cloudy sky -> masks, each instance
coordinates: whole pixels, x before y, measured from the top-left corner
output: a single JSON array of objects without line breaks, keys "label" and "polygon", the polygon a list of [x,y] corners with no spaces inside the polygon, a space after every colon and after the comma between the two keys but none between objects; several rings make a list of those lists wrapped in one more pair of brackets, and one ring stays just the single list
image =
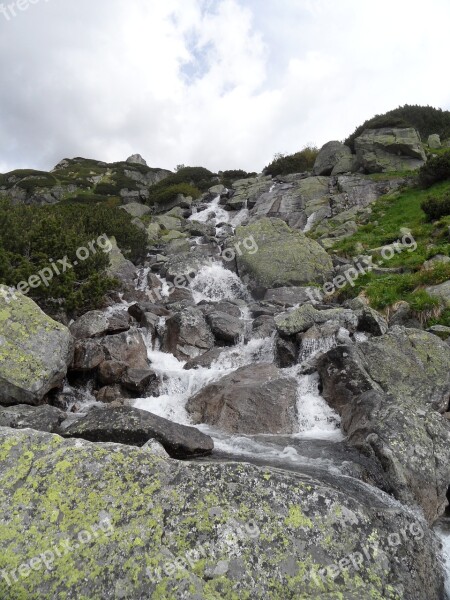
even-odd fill
[{"label": "cloudy sky", "polygon": [[64,157],[83,156],[108,161],[122,160],[139,151],[150,165],[173,169],[177,164],[202,165],[213,170],[237,168],[260,171],[278,152],[293,153],[308,143],[322,144],[331,139],[343,139],[367,118],[405,103],[424,104],[450,109],[447,60],[450,54],[450,2],[440,0],[258,0],[7,0],[0,8],[0,173],[23,167],[49,169]]}]

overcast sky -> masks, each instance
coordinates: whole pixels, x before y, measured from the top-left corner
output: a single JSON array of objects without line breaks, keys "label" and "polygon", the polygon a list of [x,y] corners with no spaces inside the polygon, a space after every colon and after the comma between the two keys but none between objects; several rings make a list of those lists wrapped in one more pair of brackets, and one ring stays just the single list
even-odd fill
[{"label": "overcast sky", "polygon": [[0,173],[23,167],[50,169],[63,157],[83,156],[111,162],[124,159],[133,153],[141,153],[150,165],[173,169],[177,164],[202,165],[214,171],[235,168],[260,171],[278,152],[293,153],[308,143],[322,144],[331,139],[343,139],[367,118],[405,103],[426,104],[450,110],[450,88],[448,80],[450,5],[449,0],[276,0],[6,0],[0,13]]}]

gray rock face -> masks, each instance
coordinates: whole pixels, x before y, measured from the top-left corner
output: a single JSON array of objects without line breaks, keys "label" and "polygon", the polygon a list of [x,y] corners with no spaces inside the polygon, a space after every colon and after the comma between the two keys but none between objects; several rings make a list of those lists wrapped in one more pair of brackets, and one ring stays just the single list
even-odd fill
[{"label": "gray rock face", "polygon": [[[244,281],[248,282],[257,295],[262,296],[271,288],[291,286],[300,286],[315,283],[324,283],[330,276],[333,270],[332,260],[329,256],[317,242],[306,237],[302,232],[292,230],[282,220],[264,218],[253,224],[246,227],[239,227],[236,233],[235,244],[241,244],[242,251],[237,257],[237,262],[239,274]],[[255,243],[249,251],[242,244],[249,238],[253,239]]]},{"label": "gray rock face", "polygon": [[86,372],[96,369],[105,359],[105,354],[100,341],[91,339],[84,340],[79,340],[75,343],[74,356],[70,369],[75,371]]},{"label": "gray rock face", "polygon": [[267,302],[286,308],[292,307],[306,303],[311,303],[313,297],[313,300],[322,298],[322,295],[319,289],[314,287],[282,287],[284,288],[269,289],[266,293],[264,299]]},{"label": "gray rock face", "polygon": [[338,141],[330,141],[323,146],[320,151],[315,162],[313,170],[314,175],[323,176],[340,173],[344,173],[352,169],[345,168],[352,165],[352,153],[350,148]]},{"label": "gray rock face", "polygon": [[323,397],[341,414],[344,431],[349,435],[350,443],[377,457],[390,479],[391,492],[402,502],[412,505],[419,504],[431,522],[442,514],[446,504],[446,495],[450,477],[450,423],[441,415],[448,410],[450,391],[450,346],[435,336],[422,331],[395,327],[387,334],[360,344],[355,348],[351,346],[340,346],[332,349],[319,359],[318,367],[323,387]]},{"label": "gray rock face", "polygon": [[245,332],[245,324],[239,319],[224,312],[218,311],[214,311],[207,316],[206,319],[210,327],[212,332],[218,341],[220,341],[231,344],[237,344]]},{"label": "gray rock face", "polygon": [[171,353],[181,360],[188,360],[195,357],[204,352],[213,348],[214,344],[214,337],[202,313],[199,309],[192,307],[188,307],[167,320],[166,325],[166,329],[163,341],[163,350]]},{"label": "gray rock face", "polygon": [[40,403],[44,396],[51,390],[61,385],[73,356],[73,338],[67,328],[49,318],[31,299],[16,291],[16,299],[12,298],[8,302],[7,289],[0,285],[0,405],[25,404],[35,405]]},{"label": "gray rock face", "polygon": [[442,146],[440,136],[437,134],[431,134],[428,138],[428,139],[427,143],[430,149],[440,149]]},{"label": "gray rock face", "polygon": [[133,329],[128,332],[109,336],[103,339],[102,346],[105,356],[107,360],[126,364],[129,368],[144,369],[148,368],[147,351],[141,332]]},{"label": "gray rock face", "polygon": [[450,279],[444,283],[426,288],[426,290],[430,295],[435,297],[441,300],[441,301],[445,306],[450,307]]},{"label": "gray rock face", "polygon": [[142,165],[147,166],[147,163],[140,154],[134,154],[127,158],[126,162],[132,164],[138,164]]},{"label": "gray rock face", "polygon": [[[2,547],[1,567],[7,576],[32,556],[41,556],[43,539],[47,549],[59,546],[62,530],[72,549],[70,555],[54,558],[49,571],[29,569],[29,576],[0,580],[1,597],[45,598],[64,597],[110,600],[121,597],[133,599],[156,598],[163,588],[163,597],[205,600],[213,597],[270,600],[301,598],[315,600],[323,595],[349,599],[378,598],[405,598],[417,600],[440,600],[443,596],[443,579],[439,564],[437,542],[423,520],[382,493],[352,478],[318,472],[301,474],[245,464],[177,462],[160,458],[146,450],[115,444],[101,445],[79,440],[66,440],[46,433],[0,429],[0,505],[10,507],[3,515],[3,531],[8,532]],[[74,549],[80,531],[91,532],[91,542]]]},{"label": "gray rock face", "polygon": [[58,432],[59,425],[63,422],[66,417],[66,413],[54,407],[46,405],[37,407],[26,405],[19,405],[8,407],[0,407],[0,427],[7,427],[15,429],[23,429],[27,428],[50,433],[54,433]]},{"label": "gray rock face", "polygon": [[261,364],[241,368],[233,373],[206,387],[188,401],[186,408],[191,415],[194,423],[205,423],[217,426],[224,431],[231,433],[245,433],[249,434],[264,433],[294,433],[297,427],[296,414],[297,410],[296,403],[297,384],[295,379],[284,377],[274,365]]},{"label": "gray rock face", "polygon": [[337,321],[343,327],[350,330],[356,330],[358,323],[358,319],[355,313],[349,309],[338,308],[322,310],[318,310],[311,304],[305,304],[288,315],[282,314],[275,318],[278,331],[282,336],[289,336],[298,334],[306,331],[315,325],[319,325],[331,321]]},{"label": "gray rock face", "polygon": [[397,129],[392,127],[375,130],[365,130],[362,135],[355,140],[355,148],[358,161],[366,172],[371,173],[395,171],[418,170],[426,161],[426,155],[420,138],[416,130],[412,128]]},{"label": "gray rock face", "polygon": [[151,208],[148,206],[137,202],[133,202],[126,205],[119,207],[120,209],[124,210],[129,213],[133,217],[139,218],[151,212]]},{"label": "gray rock face", "polygon": [[161,443],[170,456],[174,458],[184,458],[207,455],[211,453],[214,447],[213,439],[194,428],[177,424],[142,410],[124,406],[112,409],[94,407],[84,416],[71,425],[62,432],[64,437],[75,437],[94,442],[112,442],[138,446],[142,446],[152,438]]},{"label": "gray rock face", "polygon": [[110,261],[110,265],[107,270],[107,274],[120,280],[126,286],[133,287],[134,282],[137,278],[137,271],[132,262],[125,258],[120,250],[114,237],[109,238],[112,245],[112,249],[109,254]]},{"label": "gray rock face", "polygon": [[70,326],[70,330],[75,339],[95,338],[110,334],[123,332],[130,330],[130,322],[128,314],[124,313],[110,315],[102,311],[97,310],[88,312],[82,316]]}]

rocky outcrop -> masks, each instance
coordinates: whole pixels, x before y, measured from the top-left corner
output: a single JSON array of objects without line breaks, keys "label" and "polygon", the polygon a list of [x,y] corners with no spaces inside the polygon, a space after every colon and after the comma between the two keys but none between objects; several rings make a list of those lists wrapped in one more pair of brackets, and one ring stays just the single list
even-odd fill
[{"label": "rocky outcrop", "polygon": [[75,339],[96,338],[106,335],[121,333],[130,329],[130,320],[128,314],[122,313],[108,314],[100,310],[92,311],[86,313],[78,319],[70,326],[70,330]]},{"label": "rocky outcrop", "polygon": [[139,154],[134,154],[127,158],[126,162],[132,164],[137,164],[147,166],[147,163],[143,157]]},{"label": "rocky outcrop", "polygon": [[358,316],[351,310],[340,308],[335,308],[323,310],[317,310],[312,304],[308,303],[295,310],[288,315],[283,314],[278,316],[276,319],[277,328],[280,334],[284,336],[289,336],[304,332],[315,325],[319,325],[331,320],[336,321],[344,328],[356,330],[358,323]]},{"label": "rocky outcrop", "polygon": [[0,286],[0,310],[0,405],[23,404],[38,405],[49,391],[61,385],[66,374],[68,365],[72,362],[73,350],[73,339],[66,327],[52,320],[29,298],[15,291],[15,297],[9,297],[7,288]]},{"label": "rocky outcrop", "polygon": [[387,598],[413,598],[417,600],[437,600],[443,597],[443,581],[439,570],[437,542],[421,518],[391,501],[385,494],[353,479],[334,475],[287,473],[280,470],[233,463],[181,463],[160,458],[148,450],[112,444],[94,444],[80,440],[67,440],[48,434],[0,428],[0,504],[9,508],[2,516],[3,530],[9,532],[2,543],[0,593],[3,598],[39,598],[62,597],[101,599],[126,598],[244,598],[271,600],[294,598],[316,599],[320,596],[351,598]]},{"label": "rocky outcrop", "polygon": [[426,161],[426,155],[418,133],[415,129],[411,128],[398,129],[394,128],[385,128],[374,130],[365,130],[362,135],[355,140],[355,148],[358,161],[366,173],[397,171],[418,170]]},{"label": "rocky outcrop", "polygon": [[[244,281],[248,283],[257,295],[263,296],[268,289],[279,287],[307,285],[313,283],[323,283],[332,275],[333,267],[331,259],[318,243],[308,238],[301,232],[292,230],[282,220],[264,218],[253,224],[245,227],[239,227],[236,232],[235,245],[239,244],[240,250],[237,257],[237,262],[239,274]],[[245,240],[252,238],[253,242],[251,250],[246,249]]]},{"label": "rocky outcrop", "polygon": [[427,144],[430,149],[440,149],[442,146],[441,140],[439,135],[437,134],[432,134],[428,137]]},{"label": "rocky outcrop", "polygon": [[62,433],[64,437],[80,438],[94,442],[112,442],[136,446],[142,446],[152,438],[160,443],[171,457],[182,459],[210,454],[214,447],[213,440],[195,428],[177,424],[145,411],[134,408],[122,406],[113,409],[93,407],[87,414],[64,429]]},{"label": "rocky outcrop", "polygon": [[323,176],[335,175],[356,170],[356,162],[355,158],[352,154],[351,149],[347,146],[338,141],[330,141],[321,148],[314,165],[313,170],[314,175]]},{"label": "rocky outcrop", "polygon": [[285,377],[274,365],[262,364],[244,367],[206,387],[188,401],[186,408],[191,415],[194,423],[205,423],[218,426],[221,430],[232,433],[292,433],[296,431],[296,401],[297,384],[294,378]]},{"label": "rocky outcrop", "polygon": [[448,411],[450,395],[450,347],[436,336],[419,330],[394,327],[389,333],[354,346],[344,345],[332,349],[318,360],[324,398],[341,414],[343,430],[349,435],[350,443],[377,457],[390,479],[391,491],[401,501],[410,505],[419,504],[431,522],[441,515],[447,503],[446,495],[450,479],[450,425],[442,414]]}]

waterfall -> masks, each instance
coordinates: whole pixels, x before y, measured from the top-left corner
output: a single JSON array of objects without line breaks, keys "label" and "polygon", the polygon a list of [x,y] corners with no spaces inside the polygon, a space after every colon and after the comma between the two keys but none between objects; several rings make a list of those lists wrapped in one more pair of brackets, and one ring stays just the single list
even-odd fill
[{"label": "waterfall", "polygon": [[226,269],[219,263],[215,262],[208,266],[201,268],[194,279],[190,282],[190,289],[192,290],[195,302],[198,303],[203,300],[214,302],[218,302],[224,300],[250,300],[250,295],[247,288],[236,274]]}]

